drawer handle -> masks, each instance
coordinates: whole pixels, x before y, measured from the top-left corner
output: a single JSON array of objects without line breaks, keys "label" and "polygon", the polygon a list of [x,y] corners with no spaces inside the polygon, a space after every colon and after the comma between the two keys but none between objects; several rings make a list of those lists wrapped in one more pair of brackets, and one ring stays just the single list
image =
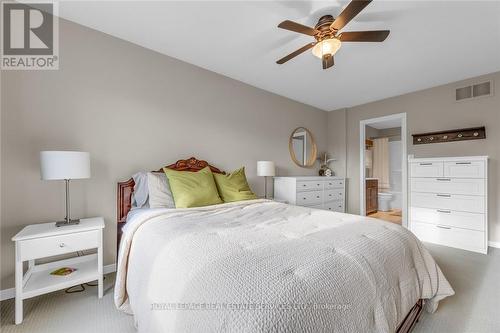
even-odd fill
[{"label": "drawer handle", "polygon": [[66,246],[65,243],[60,243],[59,246],[61,248],[65,247]]},{"label": "drawer handle", "polygon": [[436,227],[443,229],[448,229],[446,230],[451,229],[451,227],[439,226],[441,225],[436,225]]},{"label": "drawer handle", "polygon": [[437,194],[438,197],[447,197],[448,198],[452,196],[449,194]]},{"label": "drawer handle", "polygon": [[332,195],[333,194],[329,194],[330,198]]},{"label": "drawer handle", "polygon": [[448,214],[452,212],[449,210],[445,210],[437,209],[437,212],[443,213],[447,213]]},{"label": "drawer handle", "polygon": [[432,163],[419,163],[419,165],[424,166],[432,165]]},{"label": "drawer handle", "polygon": [[306,187],[306,184],[301,185],[304,187]]},{"label": "drawer handle", "polygon": [[315,197],[318,198],[320,198],[320,196]]},{"label": "drawer handle", "polygon": [[303,200],[306,200],[305,196],[304,198],[303,196]]},{"label": "drawer handle", "polygon": [[469,165],[472,163],[470,162],[456,162],[457,165]]},{"label": "drawer handle", "polygon": [[451,181],[451,179],[449,178],[437,178],[438,181]]},{"label": "drawer handle", "polygon": [[322,184],[317,184],[317,186],[320,186]]}]

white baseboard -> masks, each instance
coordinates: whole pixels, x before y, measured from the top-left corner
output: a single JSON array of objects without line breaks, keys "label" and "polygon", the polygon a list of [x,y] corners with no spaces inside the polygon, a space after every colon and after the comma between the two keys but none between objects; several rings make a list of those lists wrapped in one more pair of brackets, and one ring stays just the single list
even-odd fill
[{"label": "white baseboard", "polygon": [[[8,289],[0,290],[0,301],[1,301],[14,298],[15,296],[15,288],[10,288]],[[107,265],[103,267],[103,274],[108,274],[116,271],[116,263],[114,264]]]},{"label": "white baseboard", "polygon": [[500,248],[500,242],[497,242],[489,241],[488,244],[490,247]]}]

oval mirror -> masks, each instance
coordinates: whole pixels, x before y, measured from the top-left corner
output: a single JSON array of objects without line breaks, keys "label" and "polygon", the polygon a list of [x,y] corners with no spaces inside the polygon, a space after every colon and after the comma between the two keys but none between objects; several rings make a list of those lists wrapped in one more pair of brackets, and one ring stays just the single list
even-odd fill
[{"label": "oval mirror", "polygon": [[289,140],[289,149],[292,160],[300,167],[312,167],[316,161],[317,155],[317,149],[316,144],[312,135],[310,131],[303,127],[297,127],[292,133]]}]

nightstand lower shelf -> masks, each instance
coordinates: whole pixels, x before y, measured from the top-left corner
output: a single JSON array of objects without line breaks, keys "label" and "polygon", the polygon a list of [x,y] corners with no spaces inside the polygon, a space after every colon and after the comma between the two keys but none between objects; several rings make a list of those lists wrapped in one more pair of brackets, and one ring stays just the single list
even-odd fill
[{"label": "nightstand lower shelf", "polygon": [[[49,263],[34,266],[27,271],[23,280],[23,286],[21,295],[22,299],[26,299],[51,292],[67,288],[80,284],[98,280],[99,276],[98,267],[98,261],[97,254],[92,254]],[[50,273],[55,270],[64,267],[76,268],[76,271],[68,275],[64,276],[51,275]]]}]

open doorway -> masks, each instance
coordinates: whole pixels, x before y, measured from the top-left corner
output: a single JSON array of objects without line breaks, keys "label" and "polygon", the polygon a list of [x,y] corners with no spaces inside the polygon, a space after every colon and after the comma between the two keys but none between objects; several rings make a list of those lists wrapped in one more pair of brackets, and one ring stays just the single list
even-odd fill
[{"label": "open doorway", "polygon": [[373,217],[407,227],[407,149],[406,112],[377,118],[368,119],[360,121],[360,199],[361,215]]}]

